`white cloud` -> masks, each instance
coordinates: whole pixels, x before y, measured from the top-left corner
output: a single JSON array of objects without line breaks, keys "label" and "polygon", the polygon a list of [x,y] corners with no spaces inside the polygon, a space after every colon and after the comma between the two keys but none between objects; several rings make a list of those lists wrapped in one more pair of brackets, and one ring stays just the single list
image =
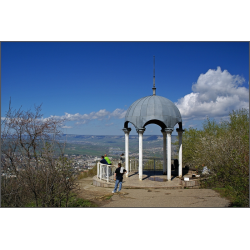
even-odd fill
[{"label": "white cloud", "polygon": [[196,127],[196,124],[191,124],[187,126],[190,128],[192,128]]},{"label": "white cloud", "polygon": [[217,67],[217,70],[209,69],[206,74],[201,74],[196,83],[192,87],[193,92],[189,94],[178,100],[176,104],[180,111],[183,119],[202,119],[207,116],[216,118],[226,116],[233,110],[244,108],[248,109],[249,105],[249,90],[241,86],[245,81],[245,79],[238,75],[231,75],[227,70],[221,71],[221,67]]},{"label": "white cloud", "polygon": [[62,126],[62,128],[68,129],[72,128],[72,126]]},{"label": "white cloud", "polygon": [[[119,119],[125,118],[126,110],[120,109],[116,109],[112,112],[108,111],[104,109],[102,109],[96,112],[92,112],[88,114],[78,114],[80,113],[73,114],[65,113],[65,115],[61,116],[50,116],[57,119],[66,119],[66,121],[76,121],[76,123],[77,125],[84,124],[92,120],[99,120],[110,119],[111,117]],[[43,118],[45,120],[49,118]]]},{"label": "white cloud", "polygon": [[74,123],[77,125],[79,125],[86,124],[87,122],[87,120],[83,121]]},{"label": "white cloud", "polygon": [[127,110],[119,109],[117,109],[113,111],[110,115],[110,116],[115,118],[122,119],[125,117]]},{"label": "white cloud", "polygon": [[111,126],[115,123],[111,123],[109,124],[105,124],[105,126]]}]

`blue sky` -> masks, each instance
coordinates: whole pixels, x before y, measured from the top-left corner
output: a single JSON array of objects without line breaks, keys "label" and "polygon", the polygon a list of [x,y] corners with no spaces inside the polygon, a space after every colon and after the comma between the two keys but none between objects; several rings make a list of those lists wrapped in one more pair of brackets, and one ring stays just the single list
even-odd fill
[{"label": "blue sky", "polygon": [[[232,110],[249,106],[249,43],[245,42],[2,42],[1,47],[1,117],[4,117],[7,110],[10,98],[14,108],[32,109],[34,105],[42,104],[43,119],[54,115],[59,118],[66,117],[70,120],[65,123],[63,133],[76,134],[109,135],[121,135],[126,111],[131,104],[138,99],[152,94],[153,76],[153,56],[155,56],[155,70],[156,94],[168,98],[177,105],[183,118],[184,128],[192,126],[199,128],[206,116],[219,120],[227,118],[228,113]],[[148,125],[145,134],[161,134],[160,129],[157,125]],[[132,134],[137,134],[131,123]]]}]

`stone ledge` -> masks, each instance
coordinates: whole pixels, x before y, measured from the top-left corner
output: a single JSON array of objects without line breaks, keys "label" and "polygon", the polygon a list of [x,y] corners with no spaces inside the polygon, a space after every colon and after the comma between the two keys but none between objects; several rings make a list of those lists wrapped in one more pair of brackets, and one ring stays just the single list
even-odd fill
[{"label": "stone ledge", "polygon": [[98,180],[96,176],[94,176],[93,179],[93,185],[99,187],[112,188],[114,187],[114,183],[110,182],[112,183],[108,183],[99,179]]},{"label": "stone ledge", "polygon": [[192,180],[192,179],[188,181],[180,180],[180,185],[182,185],[184,187],[199,187],[200,185],[200,181],[198,180]]}]

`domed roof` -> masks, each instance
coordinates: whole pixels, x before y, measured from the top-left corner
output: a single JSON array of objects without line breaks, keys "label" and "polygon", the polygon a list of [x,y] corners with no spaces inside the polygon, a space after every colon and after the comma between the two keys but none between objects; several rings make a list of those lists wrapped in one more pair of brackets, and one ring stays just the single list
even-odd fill
[{"label": "domed roof", "polygon": [[179,110],[173,102],[168,99],[164,97],[155,95],[150,95],[152,96],[147,96],[140,99],[134,102],[128,109],[125,118],[124,128],[128,128],[128,122],[130,122],[138,129],[143,129],[147,125],[152,123],[161,126],[162,129],[168,128],[173,129],[177,123],[182,123],[181,115]]}]

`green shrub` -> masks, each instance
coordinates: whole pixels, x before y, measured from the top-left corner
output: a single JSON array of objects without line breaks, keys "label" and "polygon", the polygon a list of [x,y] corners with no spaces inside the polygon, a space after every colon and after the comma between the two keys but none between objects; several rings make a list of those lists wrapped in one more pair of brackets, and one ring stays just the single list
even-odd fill
[{"label": "green shrub", "polygon": [[228,191],[226,192],[232,199],[234,204],[238,206],[249,206],[249,114],[247,109],[237,110],[229,114],[229,121],[222,121],[219,123],[213,120],[207,119],[203,125],[203,129],[199,130],[191,128],[186,130],[183,135],[183,164],[192,167],[197,166],[197,169],[201,171],[204,165],[210,170],[210,177],[203,181],[202,187],[215,187],[224,188]]},{"label": "green shrub", "polygon": [[92,177],[96,175],[97,175],[97,165],[96,165],[91,169],[87,171],[83,172],[82,171],[79,175],[78,173],[78,178],[77,176],[78,180],[79,180],[83,178]]}]

